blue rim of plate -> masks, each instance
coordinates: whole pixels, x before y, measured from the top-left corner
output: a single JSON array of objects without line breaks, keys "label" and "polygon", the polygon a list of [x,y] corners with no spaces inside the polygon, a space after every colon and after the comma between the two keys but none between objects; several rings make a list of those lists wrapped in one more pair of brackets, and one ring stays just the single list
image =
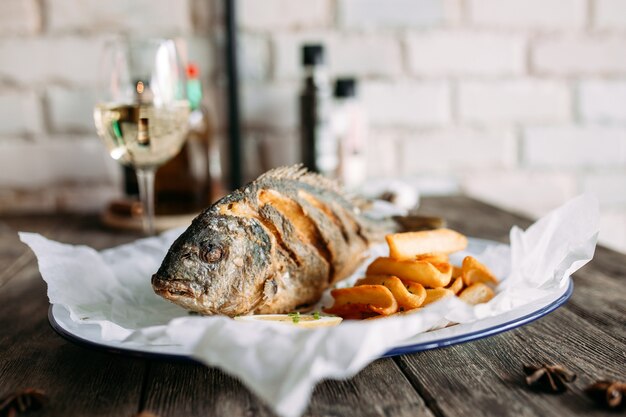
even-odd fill
[{"label": "blue rim of plate", "polygon": [[382,357],[390,357],[395,356],[449,346],[482,339],[492,336],[517,328],[534,321],[552,312],[566,303],[572,295],[574,287],[572,278],[568,276],[568,286],[565,292],[558,298],[549,304],[539,309],[519,318],[481,330],[447,338],[395,348],[385,353]]},{"label": "blue rim of plate", "polygon": [[[567,290],[557,299],[545,306],[524,316],[484,329],[456,336],[394,348],[380,357],[390,357],[440,348],[486,338],[517,328],[534,321],[552,312],[566,303],[572,295],[574,287],[573,280],[569,277]],[[118,348],[100,344],[76,335],[63,328],[56,320],[53,313],[53,305],[50,305],[48,312],[49,322],[54,331],[67,340],[71,342],[88,348],[111,353],[147,359],[156,359],[200,363],[193,358],[184,354],[177,354],[143,351],[130,348]]]}]

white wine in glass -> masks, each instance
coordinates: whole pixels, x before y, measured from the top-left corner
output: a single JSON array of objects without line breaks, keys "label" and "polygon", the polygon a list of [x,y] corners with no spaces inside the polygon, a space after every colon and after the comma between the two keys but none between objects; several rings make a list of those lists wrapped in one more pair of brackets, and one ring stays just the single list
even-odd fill
[{"label": "white wine in glass", "polygon": [[150,40],[119,41],[109,44],[105,50],[102,74],[102,100],[95,106],[94,115],[97,132],[104,142],[112,158],[125,165],[131,166],[136,170],[143,209],[143,227],[147,234],[154,234],[154,175],[157,168],[175,156],[180,150],[186,137],[188,128],[189,104],[186,99],[184,72],[176,50],[175,43],[171,40],[154,39]]}]

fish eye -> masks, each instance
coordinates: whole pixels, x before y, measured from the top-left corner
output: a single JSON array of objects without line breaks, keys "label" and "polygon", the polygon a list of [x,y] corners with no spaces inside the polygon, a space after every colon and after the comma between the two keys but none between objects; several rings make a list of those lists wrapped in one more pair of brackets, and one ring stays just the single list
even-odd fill
[{"label": "fish eye", "polygon": [[212,263],[219,261],[222,257],[223,255],[223,251],[220,247],[216,246],[212,246],[202,251],[201,254],[202,259],[207,262]]}]

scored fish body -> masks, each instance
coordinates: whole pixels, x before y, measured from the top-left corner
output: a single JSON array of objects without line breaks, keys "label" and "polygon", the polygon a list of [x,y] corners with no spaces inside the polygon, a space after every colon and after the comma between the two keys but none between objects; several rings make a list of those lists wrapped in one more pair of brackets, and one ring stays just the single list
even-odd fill
[{"label": "scored fish body", "polygon": [[216,314],[231,316],[250,314],[286,313],[318,301],[324,291],[336,282],[349,276],[362,261],[371,242],[392,231],[391,223],[375,225],[360,214],[360,210],[341,191],[335,183],[298,166],[291,166],[269,171],[251,183],[223,198],[195,218],[191,226],[173,243],[157,273],[152,278],[152,285],[157,294],[188,309],[207,315]]}]

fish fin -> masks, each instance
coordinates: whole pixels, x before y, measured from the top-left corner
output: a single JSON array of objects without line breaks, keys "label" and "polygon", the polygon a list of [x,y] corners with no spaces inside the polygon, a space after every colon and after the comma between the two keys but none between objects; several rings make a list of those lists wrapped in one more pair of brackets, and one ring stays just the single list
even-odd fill
[{"label": "fish fin", "polygon": [[310,171],[301,164],[295,164],[295,165],[279,167],[268,171],[257,178],[254,182],[257,183],[261,183],[268,180],[297,180],[315,187],[333,191],[347,198],[349,198],[338,182],[334,180]]}]

